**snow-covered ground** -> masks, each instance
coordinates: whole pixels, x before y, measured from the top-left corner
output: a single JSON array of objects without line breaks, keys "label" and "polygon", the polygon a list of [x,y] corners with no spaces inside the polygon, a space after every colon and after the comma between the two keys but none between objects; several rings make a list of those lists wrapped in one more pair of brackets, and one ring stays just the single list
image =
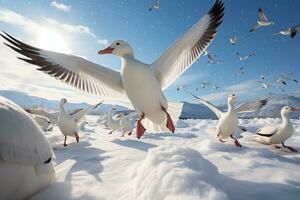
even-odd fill
[{"label": "snow-covered ground", "polygon": [[[168,200],[185,199],[235,199],[239,200],[248,199],[300,199],[300,154],[287,153],[247,140],[247,136],[251,132],[245,132],[240,140],[242,148],[235,147],[232,142],[223,144],[219,143],[214,134],[215,120],[178,120],[176,134],[169,133],[147,134],[140,140],[136,139],[134,135],[122,137],[120,131],[108,136],[109,131],[99,126],[86,125],[85,131],[80,132],[81,139],[80,143],[76,143],[74,138],[68,138],[69,144],[66,148],[62,146],[63,137],[57,127],[51,132],[45,134],[53,146],[56,157],[55,161],[57,176],[57,181],[32,199],[101,199],[114,200],[118,199],[139,200],[157,200],[164,199]],[[279,123],[281,119],[270,119],[248,119],[240,120],[241,124],[253,132],[258,128],[271,123]],[[300,120],[294,120],[295,134],[286,143],[300,150]],[[97,122],[96,116],[88,116],[88,122]]]}]

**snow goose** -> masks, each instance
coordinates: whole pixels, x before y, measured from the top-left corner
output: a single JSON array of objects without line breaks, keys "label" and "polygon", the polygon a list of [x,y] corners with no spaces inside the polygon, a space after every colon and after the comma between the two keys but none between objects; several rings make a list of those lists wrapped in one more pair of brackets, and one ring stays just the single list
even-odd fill
[{"label": "snow goose", "polygon": [[[283,147],[287,148],[292,152],[297,152],[297,150],[292,147],[288,146],[287,147],[284,143],[287,139],[291,137],[294,131],[293,125],[289,119],[288,114],[293,111],[299,111],[300,109],[300,108],[297,108],[286,106],[281,109],[282,124],[278,127],[274,126],[267,126],[262,128],[258,130],[257,130],[254,140],[260,143],[261,143],[269,145],[278,144],[282,144]],[[282,147],[276,146],[274,147],[278,148]]]},{"label": "snow goose", "polygon": [[100,105],[103,101],[93,106],[88,107],[84,109],[81,109],[75,113],[69,114],[65,111],[64,105],[67,103],[67,99],[63,98],[60,102],[60,114],[58,120],[58,126],[62,134],[65,136],[64,141],[64,146],[67,146],[66,139],[67,141],[67,136],[70,136],[75,137],[77,142],[79,142],[79,137],[78,133],[79,129],[78,126],[78,122],[81,121],[82,118]]},{"label": "snow goose", "polygon": [[229,37],[224,37],[227,38],[229,42],[231,45],[235,45],[236,44],[238,40],[237,36],[233,36]]},{"label": "snow goose", "polygon": [[129,118],[131,114],[128,114],[128,116],[125,116],[124,113],[121,113],[117,116],[120,118],[119,125],[123,132],[122,134],[122,138],[125,134],[128,134],[130,136],[132,134],[133,126]]},{"label": "snow goose", "polygon": [[111,131],[107,134],[112,134],[112,133],[120,128],[120,124],[119,120],[116,120],[116,122],[113,118],[112,114],[115,109],[116,111],[116,109],[112,107],[113,108],[110,108],[107,114],[107,126]]},{"label": "snow goose", "polygon": [[192,97],[193,96],[206,106],[216,114],[219,120],[218,122],[216,132],[217,130],[217,138],[218,136],[220,142],[224,143],[223,139],[230,137],[234,140],[235,144],[237,147],[241,147],[241,146],[237,139],[233,137],[234,132],[238,129],[238,113],[251,112],[255,111],[266,105],[267,101],[268,100],[259,100],[246,103],[237,108],[234,107],[234,102],[236,98],[237,97],[233,94],[228,96],[228,98],[227,102],[228,108],[227,112],[223,112],[218,109],[220,108],[218,108],[211,103],[191,93]]},{"label": "snow goose", "polygon": [[248,32],[253,32],[257,30],[258,28],[263,27],[274,25],[274,22],[270,22],[263,11],[262,8],[260,8],[258,9],[259,21],[258,19],[257,24]]},{"label": "snow goose", "polygon": [[47,118],[42,116],[36,115],[32,115],[33,118],[44,132],[47,132],[49,130],[51,123],[51,121]]},{"label": "snow goose", "polygon": [[280,32],[273,33],[272,36],[277,35],[291,36],[290,37],[290,38],[294,38],[296,36],[297,32],[300,28],[300,24],[294,26],[287,28],[289,29],[278,31]]},{"label": "snow goose", "polygon": [[154,1],[150,8],[149,7],[149,12],[153,10],[154,9],[159,10],[160,8],[160,0],[154,0]]},{"label": "snow goose", "polygon": [[255,56],[255,52],[253,52],[245,56],[241,56],[238,52],[236,54],[238,57],[240,61],[245,61],[250,58],[250,57]]},{"label": "snow goose", "polygon": [[96,64],[77,56],[63,54],[34,47],[20,41],[6,33],[1,34],[4,39],[8,42],[8,46],[28,58],[19,58],[27,62],[39,66],[38,70],[42,71],[66,83],[85,91],[98,94],[107,98],[129,99],[140,118],[137,122],[137,138],[142,137],[146,129],[143,124],[147,127],[152,127],[154,131],[160,131],[168,128],[171,132],[175,132],[175,126],[168,112],[168,103],[162,91],[167,88],[184,72],[197,60],[212,41],[216,34],[218,28],[221,23],[224,12],[224,7],[222,1],[217,0],[209,12],[205,15],[182,36],[177,39],[158,59],[151,64],[146,64],[136,59],[132,47],[126,42],[122,40],[115,41],[107,48],[99,51],[98,54],[112,54],[121,58],[121,73]]},{"label": "snow goose", "polygon": [[34,194],[42,190],[55,180],[55,173],[52,161],[53,155],[51,147],[41,130],[33,119],[23,109],[7,99],[0,97],[0,185],[1,183],[0,192],[0,199],[28,199]]}]

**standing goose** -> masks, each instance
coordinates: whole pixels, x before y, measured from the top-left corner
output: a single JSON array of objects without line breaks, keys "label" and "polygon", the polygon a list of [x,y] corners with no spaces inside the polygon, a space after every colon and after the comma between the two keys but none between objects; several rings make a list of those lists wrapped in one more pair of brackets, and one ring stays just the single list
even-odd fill
[{"label": "standing goose", "polygon": [[217,0],[209,12],[205,15],[184,34],[180,37],[155,61],[151,64],[146,64],[136,59],[132,47],[126,42],[122,40],[118,40],[114,42],[107,48],[98,52],[100,54],[112,54],[121,58],[121,73],[91,62],[80,57],[50,51],[37,48],[22,42],[7,34],[1,34],[3,38],[9,42],[8,46],[28,58],[19,58],[27,62],[39,66],[38,70],[42,71],[64,82],[87,92],[98,94],[107,98],[116,98],[123,100],[128,97],[134,108],[140,118],[137,122],[137,138],[142,137],[145,131],[142,121],[146,117],[145,124],[149,127],[153,127],[156,131],[163,130],[167,127],[171,132],[175,132],[175,127],[171,118],[168,112],[168,102],[162,91],[167,88],[184,72],[198,59],[212,41],[216,34],[218,28],[221,23],[224,12],[224,7],[222,1]]},{"label": "standing goose", "polygon": [[131,122],[129,118],[129,116],[132,114],[128,114],[126,117],[124,114],[125,113],[120,113],[119,115],[120,119],[119,125],[123,132],[122,134],[122,138],[125,134],[128,134],[130,136],[132,133],[133,127]]},{"label": "standing goose", "polygon": [[[292,147],[288,146],[287,147],[284,143],[287,139],[291,137],[294,131],[293,125],[289,119],[288,114],[292,111],[299,111],[300,109],[300,108],[297,108],[286,106],[281,109],[282,124],[278,127],[274,126],[270,126],[264,127],[260,129],[257,131],[255,137],[254,135],[254,140],[260,143],[271,145],[276,144],[282,144],[283,147],[287,148],[292,152],[297,152],[297,150]],[[277,148],[281,148],[282,147],[274,146]]]},{"label": "standing goose", "polygon": [[67,99],[63,98],[60,102],[60,114],[58,120],[58,126],[61,131],[61,133],[65,136],[64,141],[64,146],[67,146],[66,139],[67,141],[67,136],[71,136],[76,138],[77,143],[79,142],[79,138],[78,131],[79,133],[78,123],[82,118],[93,110],[97,108],[103,101],[93,106],[88,107],[84,109],[79,109],[77,112],[73,113],[70,114],[66,112],[64,106],[67,102]]},{"label": "standing goose", "polygon": [[230,137],[234,140],[235,144],[237,147],[241,147],[241,145],[236,138],[233,137],[234,132],[238,129],[238,113],[251,112],[255,111],[266,105],[267,101],[268,100],[259,100],[246,103],[237,108],[234,107],[234,102],[236,98],[237,97],[233,94],[228,96],[228,100],[227,102],[228,108],[227,112],[223,112],[218,109],[220,108],[218,108],[211,103],[191,93],[192,95],[216,114],[219,120],[217,126],[217,138],[218,136],[220,142],[224,143],[223,139]]},{"label": "standing goose", "polygon": [[28,199],[36,193],[44,189],[55,180],[55,173],[52,161],[53,155],[51,146],[34,120],[23,109],[7,99],[3,97],[0,97],[0,186],[0,199],[9,199],[13,200],[24,199]]},{"label": "standing goose", "polygon": [[118,124],[120,123],[118,119],[116,122],[113,118],[112,113],[115,109],[116,111],[116,109],[112,107],[112,109],[111,107],[107,114],[107,126],[111,131],[107,134],[111,134],[118,129],[119,129],[120,125]]}]

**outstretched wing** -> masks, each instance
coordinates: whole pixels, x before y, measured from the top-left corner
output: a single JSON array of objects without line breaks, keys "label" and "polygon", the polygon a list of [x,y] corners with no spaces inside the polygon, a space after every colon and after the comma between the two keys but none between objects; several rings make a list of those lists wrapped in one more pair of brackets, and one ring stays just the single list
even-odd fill
[{"label": "outstretched wing", "polygon": [[258,100],[249,102],[242,105],[236,109],[238,113],[253,112],[258,110],[267,104],[268,100],[266,99],[262,100]]},{"label": "outstretched wing", "polygon": [[72,114],[70,114],[75,121],[78,122],[86,115],[91,112],[91,111],[95,109],[101,104],[102,104],[103,101],[101,101],[101,102],[93,106],[88,107],[84,109],[81,109],[76,112]]},{"label": "outstretched wing", "polygon": [[47,118],[53,123],[57,123],[58,118],[59,117],[51,113],[45,111],[41,109],[26,109],[24,110],[31,114],[36,115],[42,116]]},{"label": "outstretched wing", "polygon": [[3,34],[0,34],[8,43],[4,43],[8,46],[17,52],[27,57],[28,58],[18,58],[28,63],[39,66],[38,70],[42,71],[48,74],[53,77],[84,91],[91,93],[98,94],[102,96],[110,97],[115,98],[126,98],[122,81],[120,73],[111,69],[96,64],[77,56],[69,55],[41,49],[32,46],[24,43],[9,35],[7,33]]},{"label": "outstretched wing", "polygon": [[264,13],[261,7],[260,9],[259,7],[258,12],[260,21],[268,22],[269,21],[265,14]]},{"label": "outstretched wing", "polygon": [[219,119],[221,118],[221,114],[222,114],[221,110],[211,103],[197,96],[190,92],[191,95],[197,99],[202,103],[205,105],[216,114]]},{"label": "outstretched wing", "polygon": [[219,0],[216,1],[216,2],[209,12],[204,16],[194,25],[181,37],[176,40],[155,62],[151,64],[151,68],[154,70],[157,77],[160,82],[162,89],[165,89],[170,85],[185,71],[196,61],[212,41],[215,36],[218,27],[221,23],[224,12],[224,8],[223,3]]}]

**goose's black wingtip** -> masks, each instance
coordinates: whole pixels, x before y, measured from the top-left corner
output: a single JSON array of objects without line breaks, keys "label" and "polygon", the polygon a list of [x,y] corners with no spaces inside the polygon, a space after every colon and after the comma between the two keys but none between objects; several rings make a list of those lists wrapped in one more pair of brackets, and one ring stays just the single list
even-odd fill
[{"label": "goose's black wingtip", "polygon": [[224,15],[224,9],[225,11],[224,3],[220,0],[216,0],[214,4],[211,9],[210,9],[208,13],[211,17],[211,22],[212,20],[217,28],[220,24],[221,24],[223,20],[222,19]]}]

